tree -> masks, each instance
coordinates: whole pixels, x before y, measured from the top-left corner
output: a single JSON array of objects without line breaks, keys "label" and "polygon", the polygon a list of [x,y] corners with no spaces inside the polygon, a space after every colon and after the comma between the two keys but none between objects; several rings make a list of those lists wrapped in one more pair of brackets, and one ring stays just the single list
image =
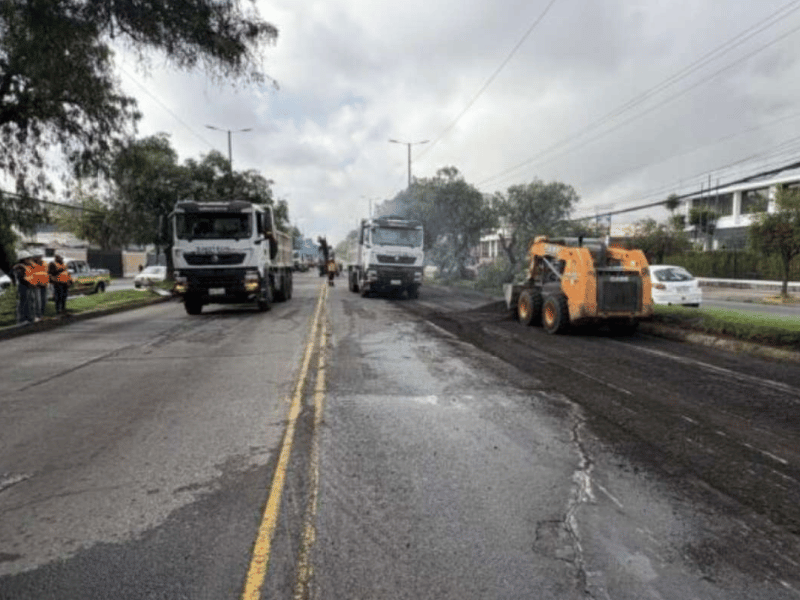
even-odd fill
[{"label": "tree", "polygon": [[420,221],[424,228],[425,251],[429,259],[444,272],[454,272],[463,277],[467,276],[467,266],[472,250],[478,245],[482,231],[496,224],[494,214],[480,191],[463,179],[457,168],[451,166],[439,169],[434,177],[415,180],[411,186],[380,207],[380,211],[390,210],[395,214]]},{"label": "tree", "polygon": [[630,241],[630,247],[642,250],[645,254],[649,262],[656,264],[662,264],[665,256],[689,250],[690,243],[684,232],[676,229],[665,223],[658,223],[651,217],[637,222],[636,233]]},{"label": "tree", "polygon": [[90,193],[79,183],[73,195],[72,208],[60,207],[54,211],[54,221],[65,230],[103,250],[108,250],[126,245],[130,236],[130,230],[122,214],[111,206],[110,202],[102,200],[97,193]]},{"label": "tree", "polygon": [[[254,8],[245,8],[240,1],[194,0],[140,2],[89,0],[1,0],[0,5],[0,170],[13,182],[22,201],[12,200],[4,193],[0,207],[0,239],[8,238],[11,224],[31,230],[30,218],[42,223],[45,213],[35,198],[52,190],[44,161],[58,148],[78,174],[108,168],[113,146],[124,141],[133,130],[140,115],[134,99],[123,95],[114,74],[112,44],[119,43],[133,50],[144,64],[149,53],[161,53],[169,64],[188,71],[201,65],[213,78],[256,83],[272,80],[262,72],[262,48],[277,38],[277,28],[261,19]],[[0,266],[10,259],[5,253],[0,258]]]},{"label": "tree", "polygon": [[579,196],[572,186],[559,182],[545,183],[536,178],[533,182],[509,187],[506,194],[499,193],[495,194],[495,204],[502,223],[500,238],[501,245],[508,258],[512,270],[516,270],[517,264],[526,254],[530,243],[535,236],[558,234],[571,213],[572,209],[579,200]]},{"label": "tree", "polygon": [[689,218],[689,224],[695,227],[695,231],[700,233],[709,239],[713,236],[715,230],[718,217],[718,213],[709,207],[700,205],[701,206],[694,206],[690,209]]},{"label": "tree", "polygon": [[750,244],[757,250],[767,255],[778,255],[782,261],[784,274],[782,284],[781,295],[788,296],[788,283],[791,264],[794,258],[800,254],[800,190],[779,187],[775,200],[777,210],[773,213],[762,213],[754,217],[754,221],[749,229]]}]

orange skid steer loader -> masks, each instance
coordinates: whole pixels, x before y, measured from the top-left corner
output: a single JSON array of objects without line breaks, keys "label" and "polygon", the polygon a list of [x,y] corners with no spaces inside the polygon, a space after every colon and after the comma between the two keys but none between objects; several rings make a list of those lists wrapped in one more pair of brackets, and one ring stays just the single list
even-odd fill
[{"label": "orange skid steer loader", "polygon": [[605,324],[617,333],[632,334],[636,329],[640,319],[651,317],[653,310],[648,262],[641,250],[631,250],[610,246],[601,239],[563,238],[549,240],[546,236],[537,236],[528,251],[529,265],[526,281],[521,284],[505,284],[504,290],[507,307],[515,311],[520,322],[525,325],[541,325],[549,334],[562,333],[572,325]]}]

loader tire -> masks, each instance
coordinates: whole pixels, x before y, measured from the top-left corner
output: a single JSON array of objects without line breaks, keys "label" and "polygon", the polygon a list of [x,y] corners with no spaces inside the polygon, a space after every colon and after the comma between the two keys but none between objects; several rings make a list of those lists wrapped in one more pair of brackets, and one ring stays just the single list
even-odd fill
[{"label": "loader tire", "polygon": [[520,323],[527,326],[537,325],[541,322],[542,306],[542,296],[540,291],[536,290],[522,290],[519,297],[517,305],[517,313]]},{"label": "loader tire", "polygon": [[564,333],[569,326],[569,317],[567,301],[566,297],[562,294],[557,294],[548,297],[543,303],[542,314],[542,323],[546,332],[550,334]]}]

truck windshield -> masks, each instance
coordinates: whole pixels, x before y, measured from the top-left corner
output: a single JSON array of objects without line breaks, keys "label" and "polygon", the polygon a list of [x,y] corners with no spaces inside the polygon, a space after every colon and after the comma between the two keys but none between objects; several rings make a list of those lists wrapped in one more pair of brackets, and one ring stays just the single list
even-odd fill
[{"label": "truck windshield", "polygon": [[378,227],[372,230],[372,243],[379,245],[391,245],[411,247],[418,247],[422,246],[423,238],[423,233],[421,229],[388,228]]},{"label": "truck windshield", "polygon": [[179,239],[233,239],[248,238],[252,235],[251,214],[209,213],[202,213],[180,213],[176,215],[176,234]]}]

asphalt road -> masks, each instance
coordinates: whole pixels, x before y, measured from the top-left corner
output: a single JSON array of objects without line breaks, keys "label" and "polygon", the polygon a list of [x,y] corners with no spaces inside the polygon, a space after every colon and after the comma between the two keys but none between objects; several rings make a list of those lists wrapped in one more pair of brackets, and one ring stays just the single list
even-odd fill
[{"label": "asphalt road", "polygon": [[317,276],[299,274],[293,299],[266,313],[232,307],[210,308],[192,319],[172,302],[0,343],[0,599],[95,598],[276,598],[643,599],[786,599],[800,597],[800,446],[797,432],[800,374],[784,365],[645,336],[614,338],[599,334],[552,336],[509,320],[505,311],[482,295],[426,286],[419,301],[350,294],[343,278],[326,290]]}]

